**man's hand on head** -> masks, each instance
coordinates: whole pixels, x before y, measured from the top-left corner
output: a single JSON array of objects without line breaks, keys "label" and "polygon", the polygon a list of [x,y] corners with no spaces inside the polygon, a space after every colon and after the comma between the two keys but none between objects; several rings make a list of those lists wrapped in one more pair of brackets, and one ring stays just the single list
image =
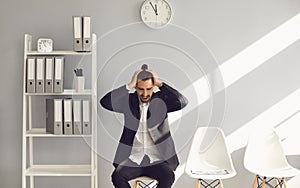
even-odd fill
[{"label": "man's hand on head", "polygon": [[153,70],[149,69],[146,70],[151,73],[153,75],[154,81],[154,85],[158,87],[160,87],[164,84],[158,79],[157,73]]},{"label": "man's hand on head", "polygon": [[128,87],[131,89],[135,88],[136,87],[137,79],[138,74],[143,70],[139,70],[137,71],[136,71],[132,77],[132,78],[130,83],[128,83]]}]

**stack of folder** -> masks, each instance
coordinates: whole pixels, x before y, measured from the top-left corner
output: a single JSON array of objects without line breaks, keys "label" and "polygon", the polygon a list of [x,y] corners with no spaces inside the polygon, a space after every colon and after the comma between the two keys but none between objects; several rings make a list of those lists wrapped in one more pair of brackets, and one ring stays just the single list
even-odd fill
[{"label": "stack of folder", "polygon": [[27,60],[27,77],[26,92],[29,93],[62,93],[63,91],[63,83],[64,61],[64,57],[42,57],[38,56],[40,57],[28,57]]},{"label": "stack of folder", "polygon": [[91,134],[91,101],[88,99],[46,99],[46,132],[54,134],[77,135],[87,135]]},{"label": "stack of folder", "polygon": [[84,17],[78,16],[73,16],[73,42],[74,40],[73,45],[74,51],[82,52],[91,51],[92,44],[91,27],[91,17],[87,16],[82,16]]}]

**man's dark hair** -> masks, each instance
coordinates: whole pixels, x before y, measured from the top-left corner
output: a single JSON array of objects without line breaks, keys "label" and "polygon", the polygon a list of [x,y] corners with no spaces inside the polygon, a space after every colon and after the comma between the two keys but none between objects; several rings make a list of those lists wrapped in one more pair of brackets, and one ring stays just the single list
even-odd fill
[{"label": "man's dark hair", "polygon": [[151,79],[154,85],[154,78],[152,73],[148,71],[147,72],[148,66],[149,65],[143,64],[141,68],[142,70],[137,76],[137,82],[138,80],[147,81],[145,80]]}]

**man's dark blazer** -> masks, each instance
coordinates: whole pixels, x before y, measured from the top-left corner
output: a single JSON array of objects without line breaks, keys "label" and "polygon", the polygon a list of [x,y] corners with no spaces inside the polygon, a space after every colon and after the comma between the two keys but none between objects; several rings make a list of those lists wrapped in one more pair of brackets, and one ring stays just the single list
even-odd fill
[{"label": "man's dark blazer", "polygon": [[[148,130],[163,160],[169,165],[170,169],[175,170],[179,163],[172,137],[170,132],[167,113],[180,110],[186,106],[188,102],[186,98],[176,90],[165,83],[158,89],[160,90],[152,94],[147,114],[147,124]],[[116,167],[123,162],[130,156],[134,138],[138,128],[140,119],[139,99],[137,93],[129,93],[125,85],[106,94],[100,101],[101,105],[106,109],[112,111],[122,113],[124,114],[124,124],[123,130],[117,150],[115,156],[113,165]]]}]

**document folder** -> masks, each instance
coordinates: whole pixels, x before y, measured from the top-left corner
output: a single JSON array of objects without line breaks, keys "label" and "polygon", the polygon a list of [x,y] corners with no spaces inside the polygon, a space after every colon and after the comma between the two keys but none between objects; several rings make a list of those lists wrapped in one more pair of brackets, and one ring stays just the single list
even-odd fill
[{"label": "document folder", "polygon": [[73,122],[74,128],[74,134],[78,135],[82,134],[82,112],[81,103],[82,101],[78,99],[74,99],[73,102],[73,116],[74,124]]},{"label": "document folder", "polygon": [[83,18],[83,51],[91,51],[92,44],[91,29],[91,17],[86,16],[84,17]]},{"label": "document folder", "polygon": [[53,76],[54,59],[53,57],[47,57],[46,60],[46,75],[45,92],[48,93],[52,93],[53,91],[53,78],[54,74]]},{"label": "document folder", "polygon": [[46,132],[50,133],[55,134],[61,135],[63,132],[63,111],[62,99],[46,99]]},{"label": "document folder", "polygon": [[64,61],[64,57],[55,57],[55,63],[54,80],[54,92],[57,93],[62,93],[63,91],[63,77]]},{"label": "document folder", "polygon": [[35,58],[33,57],[29,57],[27,60],[27,78],[26,91],[29,93],[35,93]]},{"label": "document folder", "polygon": [[73,45],[74,51],[83,51],[82,38],[82,18],[79,16],[73,16]]},{"label": "document folder", "polygon": [[45,64],[45,58],[43,57],[38,57],[36,60],[36,93],[43,93],[44,91],[44,80]]},{"label": "document folder", "polygon": [[64,134],[69,135],[73,134],[73,130],[72,117],[72,99],[64,99]]},{"label": "document folder", "polygon": [[91,134],[91,112],[90,114],[91,109],[90,109],[91,107],[90,102],[92,101],[85,99],[84,99],[82,104],[83,106],[83,110],[82,108],[83,112],[83,134],[88,135],[86,134]]}]

